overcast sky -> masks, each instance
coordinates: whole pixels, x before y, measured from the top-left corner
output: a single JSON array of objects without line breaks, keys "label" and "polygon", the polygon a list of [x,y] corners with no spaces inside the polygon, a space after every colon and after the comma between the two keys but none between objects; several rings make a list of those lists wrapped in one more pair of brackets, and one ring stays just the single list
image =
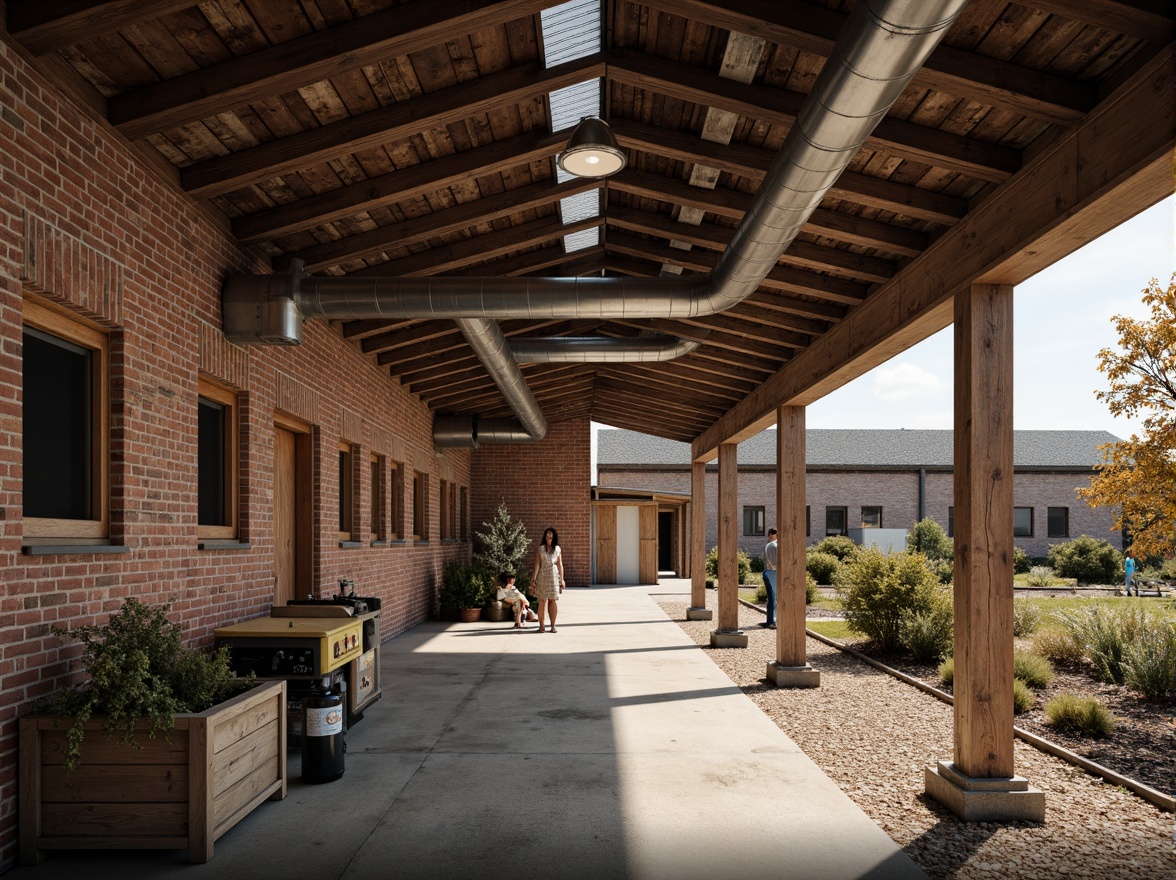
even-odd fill
[{"label": "overcast sky", "polygon": [[[1097,367],[1097,352],[1104,347],[1117,347],[1117,336],[1110,320],[1116,315],[1148,316],[1140,298],[1150,279],[1156,277],[1165,288],[1176,267],[1175,198],[1170,197],[1017,287],[1014,300],[1014,428],[1019,429],[1105,430],[1124,438],[1139,429],[1137,423],[1112,418],[1094,392],[1107,386]],[[807,428],[952,428],[952,330],[951,326],[806,408]],[[595,477],[595,441],[593,445],[593,472]]]}]

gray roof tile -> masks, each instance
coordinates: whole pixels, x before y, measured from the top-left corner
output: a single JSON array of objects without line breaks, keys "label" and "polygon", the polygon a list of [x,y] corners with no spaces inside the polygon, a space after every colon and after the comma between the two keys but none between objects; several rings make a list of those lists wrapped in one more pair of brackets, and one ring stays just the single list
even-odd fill
[{"label": "gray roof tile", "polygon": [[[950,467],[952,463],[952,430],[885,430],[811,429],[806,432],[806,460],[808,467]],[[1090,468],[1102,460],[1097,447],[1120,439],[1105,431],[1014,431],[1014,466],[1020,468]],[[690,444],[617,429],[601,429],[598,433],[597,461],[599,465],[690,465]],[[749,466],[773,466],[775,462],[775,430],[767,430],[739,444],[738,463]]]}]

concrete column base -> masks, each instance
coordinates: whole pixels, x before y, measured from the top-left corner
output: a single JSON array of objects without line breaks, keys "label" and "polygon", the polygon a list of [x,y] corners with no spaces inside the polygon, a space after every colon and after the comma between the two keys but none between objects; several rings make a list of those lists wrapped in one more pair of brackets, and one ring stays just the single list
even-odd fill
[{"label": "concrete column base", "polygon": [[1028,821],[1045,822],[1045,800],[1043,791],[1030,786],[1025,778],[1017,776],[1009,778],[978,778],[965,776],[955,768],[953,762],[939,761],[937,767],[925,767],[925,792],[966,822]]},{"label": "concrete column base", "polygon": [[803,666],[786,666],[774,661],[767,663],[767,679],[779,688],[817,688],[820,684],[820,672],[807,663]]},{"label": "concrete column base", "polygon": [[749,641],[747,634],[740,630],[716,630],[711,633],[710,640],[711,647],[726,648],[747,648]]},{"label": "concrete column base", "polygon": [[703,607],[691,607],[687,609],[687,620],[709,620],[713,619],[713,610]]}]

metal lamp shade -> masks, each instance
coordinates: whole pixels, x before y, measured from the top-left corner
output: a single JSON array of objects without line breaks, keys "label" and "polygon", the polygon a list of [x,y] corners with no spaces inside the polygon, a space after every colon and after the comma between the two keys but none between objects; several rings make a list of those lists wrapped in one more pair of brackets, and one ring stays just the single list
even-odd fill
[{"label": "metal lamp shade", "polygon": [[575,176],[591,178],[606,177],[619,171],[626,165],[626,157],[619,147],[607,124],[602,119],[595,117],[584,117],[577,125],[570,136],[567,147],[558,157],[558,164],[564,171]]}]

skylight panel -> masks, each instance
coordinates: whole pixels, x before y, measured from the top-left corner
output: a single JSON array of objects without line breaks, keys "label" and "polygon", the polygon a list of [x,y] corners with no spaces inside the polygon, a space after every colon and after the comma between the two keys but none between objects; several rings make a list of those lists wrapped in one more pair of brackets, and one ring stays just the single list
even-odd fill
[{"label": "skylight panel", "polygon": [[601,3],[597,0],[572,0],[541,12],[541,26],[546,68],[596,53],[601,51]]}]

